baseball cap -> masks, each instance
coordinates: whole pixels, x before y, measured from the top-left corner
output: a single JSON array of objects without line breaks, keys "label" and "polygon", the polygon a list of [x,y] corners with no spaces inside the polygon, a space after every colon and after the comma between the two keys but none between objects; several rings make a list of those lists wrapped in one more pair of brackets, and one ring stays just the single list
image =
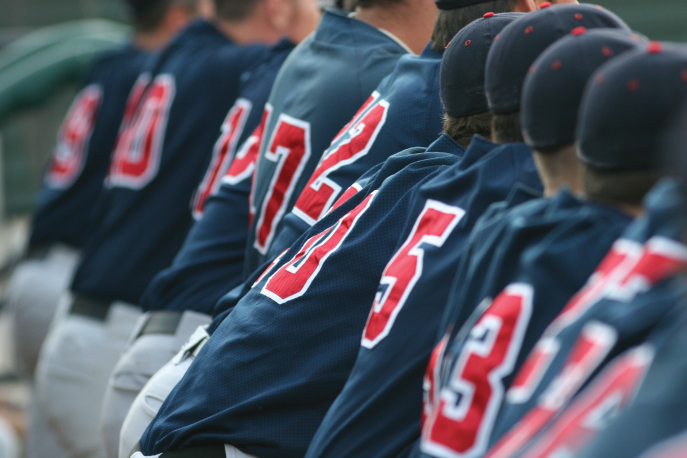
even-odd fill
[{"label": "baseball cap", "polygon": [[578,156],[581,161],[597,169],[628,170],[656,169],[660,167],[660,151],[665,140],[664,131],[687,99],[687,49],[682,45],[652,42],[640,50],[628,52],[600,67],[591,78],[584,92],[578,123]]},{"label": "baseball cap", "polygon": [[522,13],[504,13],[498,14],[488,13],[482,18],[474,21],[457,33],[444,53],[441,65],[441,98],[444,109],[448,115],[458,118],[489,111],[484,88],[485,68],[488,53],[495,37],[509,24],[524,14]]},{"label": "baseball cap", "polygon": [[525,80],[522,92],[521,120],[524,137],[529,146],[541,152],[551,151],[574,143],[578,114],[585,86],[592,74],[603,64],[629,50],[636,50],[639,46],[646,45],[646,39],[629,31],[609,29],[598,29],[594,30],[576,29],[575,33],[559,40],[544,51],[533,64]]},{"label": "baseball cap", "polygon": [[530,66],[542,52],[557,40],[569,34],[575,29],[582,27],[586,29],[607,28],[630,30],[628,26],[616,15],[600,6],[567,4],[553,6],[527,14],[505,28],[496,40],[488,56],[486,68],[486,89],[490,110],[496,114],[506,114],[519,111],[522,86]]},{"label": "baseball cap", "polygon": [[446,10],[450,10],[478,4],[487,3],[494,0],[435,0],[435,3],[438,9]]}]

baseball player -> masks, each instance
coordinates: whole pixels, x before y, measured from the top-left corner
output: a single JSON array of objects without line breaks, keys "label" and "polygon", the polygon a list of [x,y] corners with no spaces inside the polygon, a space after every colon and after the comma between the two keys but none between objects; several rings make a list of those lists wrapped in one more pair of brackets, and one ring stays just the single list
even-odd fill
[{"label": "baseball player", "polygon": [[7,293],[8,308],[13,312],[14,345],[18,368],[22,373],[32,376],[39,351],[61,294],[65,291],[77,261],[78,252],[93,229],[92,210],[100,193],[128,96],[142,68],[148,53],[163,45],[194,14],[187,1],[168,2],[132,0],[128,2],[134,24],[134,34],[129,43],[120,48],[104,54],[93,63],[83,82],[83,87],[73,102],[58,134],[58,142],[45,175],[33,219],[26,261],[15,269]]},{"label": "baseball player", "polygon": [[[580,108],[577,137],[583,187],[588,200],[567,221],[522,251],[517,261],[506,264],[513,273],[501,283],[506,286],[498,294],[487,291],[486,299],[460,332],[450,328],[464,303],[480,297],[466,288],[455,295],[447,312],[447,330],[428,369],[428,379],[433,382],[428,393],[427,417],[424,424],[421,450],[432,456],[451,456],[473,450],[483,454],[490,445],[503,438],[486,456],[515,456],[565,404],[614,346],[616,333],[603,323],[605,313],[617,317],[619,312],[605,307],[598,309],[604,296],[614,294],[610,285],[617,281],[627,287],[627,298],[632,298],[634,289],[647,285],[637,282],[627,270],[642,256],[623,258],[625,253],[641,254],[631,226],[605,259],[584,288],[568,302],[573,293],[572,284],[581,282],[578,270],[587,268],[610,231],[618,231],[624,213],[636,215],[642,212],[641,195],[659,176],[656,151],[661,126],[687,92],[687,88],[678,87],[678,69],[684,66],[685,52],[664,53],[662,58],[643,50],[630,51],[599,68],[591,77]],[[587,66],[581,64],[591,52],[577,57],[563,52],[563,42],[551,48],[535,64],[532,82],[536,82],[538,73],[551,76],[538,80],[554,85],[556,78],[550,72],[564,72],[568,61],[574,66],[573,74]],[[607,219],[615,218],[617,222],[594,235],[594,227],[601,224],[598,215],[586,224],[575,223],[580,214],[594,208]],[[527,227],[527,209],[536,207],[537,200],[513,209],[512,214],[523,216],[500,235],[504,240],[519,227]],[[641,326],[652,326],[646,315],[642,321],[628,317],[621,320],[629,328],[641,321]],[[539,123],[525,124],[527,137],[546,139],[535,132]],[[456,278],[456,286],[471,278],[463,264]],[[555,386],[551,381],[568,355],[573,366],[565,366]],[[474,432],[475,446],[455,439],[465,436],[465,430]],[[461,408],[473,417],[470,423],[453,414]],[[467,383],[474,387],[474,396],[460,398]],[[530,226],[537,232],[542,224],[543,215]],[[671,101],[656,95],[670,88]],[[633,81],[641,81],[644,90],[640,95]],[[525,90],[535,92],[543,86],[535,84]],[[549,201],[554,203],[566,195],[564,191]],[[485,362],[476,372],[470,369],[479,361]],[[461,406],[461,400],[470,399],[470,407]],[[503,436],[518,420],[523,420],[512,430]],[[594,309],[598,315],[585,319]],[[587,242],[579,236],[591,234]],[[597,52],[609,54],[602,46]],[[532,415],[523,416],[532,407]],[[517,34],[522,27],[510,31]],[[655,72],[657,77],[645,78]],[[548,96],[543,93],[533,98]]]},{"label": "baseball player", "polygon": [[[267,104],[260,133],[251,140],[254,146],[259,146],[266,157],[262,173],[258,164],[254,180],[255,187],[261,182],[275,186],[275,192],[283,191],[284,179],[300,180],[300,187],[305,185],[308,172],[285,164],[295,159],[307,163],[311,174],[319,157],[345,122],[349,120],[373,90],[409,49],[404,41],[421,50],[420,40],[425,44],[430,31],[423,33],[432,23],[437,11],[431,2],[425,0],[408,2],[395,1],[385,2],[368,1],[360,4],[353,15],[334,10],[326,12],[315,34],[303,42],[291,55],[280,72]],[[149,392],[141,393],[130,412],[122,430],[122,453],[134,444],[140,437],[155,410],[143,405],[144,399],[150,394],[163,399],[183,374],[187,365],[169,364],[148,385]],[[210,304],[207,299],[191,303],[182,297],[178,300],[170,294],[160,302],[164,308],[187,309]],[[226,292],[236,279],[223,278],[213,285],[214,291],[204,296]],[[283,146],[278,145],[286,134],[296,143]],[[152,284],[149,290],[152,298],[159,294],[157,284]],[[208,264],[201,267],[207,272],[215,267]],[[254,221],[252,207],[248,218]],[[291,187],[294,197],[294,201],[298,190]],[[289,177],[293,171],[303,175]],[[367,56],[365,60],[358,59],[361,53]],[[216,279],[219,272],[207,275]],[[412,23],[412,27],[404,25],[406,20]],[[283,156],[275,155],[276,150]],[[205,242],[200,238],[199,245]]]},{"label": "baseball player", "polygon": [[191,24],[167,47],[152,58],[138,81],[144,88],[136,109],[123,120],[106,179],[102,206],[98,210],[98,227],[85,246],[71,286],[73,297],[66,301],[67,314],[52,329],[43,347],[37,373],[37,401],[50,426],[71,456],[103,456],[103,445],[98,433],[98,418],[107,379],[140,314],[137,303],[146,285],[157,272],[168,265],[180,247],[192,223],[188,203],[209,164],[213,144],[229,109],[237,99],[240,75],[267,51],[263,45],[243,45],[260,39],[266,42],[278,39],[278,34],[255,35],[262,20],[255,17],[261,7],[244,1],[217,0],[217,18],[212,22],[200,20]]},{"label": "baseball player", "polygon": [[[611,339],[588,368],[580,372],[581,378],[560,394],[560,418],[547,427],[526,449],[525,456],[543,456],[543,451],[566,450],[570,455],[588,457],[615,456],[632,457],[651,456],[682,456],[685,450],[678,439],[669,444],[657,446],[662,442],[682,433],[687,425],[685,421],[683,388],[685,379],[684,339],[685,333],[684,297],[687,291],[682,275],[687,265],[687,248],[684,244],[685,208],[684,179],[685,175],[684,132],[679,132],[671,166],[682,174],[682,182],[665,179],[646,198],[647,213],[632,226],[617,243],[605,262],[617,258],[587,290],[591,297],[574,322],[570,319],[570,330],[577,330],[577,337],[562,330],[555,335],[548,333],[544,336],[562,339],[561,353],[569,366],[572,361],[567,338],[583,340],[593,325],[605,330]],[[589,379],[590,370],[598,371],[599,367],[604,369],[579,395],[574,393]],[[646,82],[647,73],[639,74],[625,66],[625,77],[640,77]],[[670,90],[680,79],[675,65],[672,72],[673,83],[665,87]],[[663,79],[670,78],[661,64],[656,71]],[[656,66],[655,58],[642,60],[642,65]],[[642,97],[657,97],[658,91],[649,89]],[[543,384],[553,385],[547,371]],[[529,413],[519,422],[525,425]],[[683,129],[684,116],[677,129]],[[671,112],[671,103],[664,107]],[[658,105],[646,108],[654,111]],[[566,405],[574,394],[574,401]],[[563,371],[554,369],[560,376]],[[656,445],[657,450],[647,451]],[[671,95],[682,97],[679,92]]]},{"label": "baseball player", "polygon": [[[285,0],[282,7],[264,10],[274,15],[268,22],[279,27],[278,32],[286,37],[273,46],[264,60],[255,63],[241,78],[239,96],[225,119],[221,134],[214,147],[212,160],[192,202],[194,214],[198,219],[171,266],[160,273],[152,280],[141,300],[143,308],[152,312],[145,316],[135,339],[120,358],[110,379],[101,416],[101,427],[107,446],[108,456],[116,457],[119,446],[121,426],[133,401],[148,379],[175,355],[197,327],[198,313],[208,315],[221,296],[241,279],[243,258],[248,227],[248,201],[252,172],[257,155],[263,110],[278,71],[294,47],[316,28],[320,13],[315,0]],[[135,435],[134,441],[124,448],[127,453],[145,430],[144,426]],[[147,419],[151,418],[146,410],[141,410]]]}]

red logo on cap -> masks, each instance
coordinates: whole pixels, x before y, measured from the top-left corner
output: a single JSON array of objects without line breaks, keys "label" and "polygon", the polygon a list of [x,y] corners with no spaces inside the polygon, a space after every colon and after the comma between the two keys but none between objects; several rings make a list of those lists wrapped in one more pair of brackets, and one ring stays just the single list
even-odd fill
[{"label": "red logo on cap", "polygon": [[655,41],[651,41],[647,46],[647,51],[650,53],[654,54],[661,53],[663,50],[663,45],[661,42]]},{"label": "red logo on cap", "polygon": [[560,69],[562,65],[561,61],[559,60],[557,60],[553,62],[551,66],[552,70],[556,71]]},{"label": "red logo on cap", "polygon": [[627,87],[630,92],[634,92],[638,90],[640,88],[640,84],[639,80],[635,79],[633,79],[629,81],[628,80]]},{"label": "red logo on cap", "polygon": [[553,5],[552,4],[551,2],[545,2],[540,5],[540,9],[545,9]]},{"label": "red logo on cap", "polygon": [[571,32],[571,33],[573,36],[577,36],[585,34],[587,32],[587,28],[582,26],[580,27],[574,28]]},{"label": "red logo on cap", "polygon": [[492,12],[489,12],[483,15],[484,18],[490,18],[494,16],[496,14]]},{"label": "red logo on cap", "polygon": [[465,43],[465,46],[469,46],[471,44],[471,40],[467,40]]},{"label": "red logo on cap", "polygon": [[531,34],[533,31],[533,26],[530,26],[525,29],[525,34]]},{"label": "red logo on cap", "polygon": [[606,57],[610,57],[614,54],[612,49],[606,46],[605,45],[602,49],[602,54]]},{"label": "red logo on cap", "polygon": [[581,20],[585,17],[580,13],[576,13],[578,14],[575,14],[574,18],[577,20]]}]

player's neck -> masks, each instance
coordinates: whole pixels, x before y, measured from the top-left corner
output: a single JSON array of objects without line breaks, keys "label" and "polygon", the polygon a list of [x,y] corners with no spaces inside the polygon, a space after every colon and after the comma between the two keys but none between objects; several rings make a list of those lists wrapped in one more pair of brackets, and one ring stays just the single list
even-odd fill
[{"label": "player's neck", "polygon": [[230,39],[237,44],[261,43],[270,44],[274,43],[280,38],[280,34],[265,21],[263,16],[256,14],[240,22],[233,22],[218,18],[213,21],[218,30]]},{"label": "player's neck", "polygon": [[356,7],[354,17],[372,26],[386,31],[394,35],[416,54],[420,54],[431,37],[432,32],[437,12],[436,8],[429,8],[421,1],[409,1],[395,4],[391,7],[387,6],[378,6],[367,8]]},{"label": "player's neck", "polygon": [[140,50],[146,52],[154,52],[165,46],[174,34],[174,32],[162,28],[146,32],[135,32],[132,41],[135,47]]},{"label": "player's neck", "polygon": [[544,188],[544,196],[551,197],[558,193],[564,187],[568,187],[574,194],[581,194],[581,180],[578,160],[576,154],[575,146],[571,145],[555,151],[545,153],[535,152],[534,157],[535,163]]},{"label": "player's neck", "polygon": [[318,26],[322,16],[321,10],[315,5],[314,9],[303,6],[287,29],[285,36],[287,38],[293,43],[298,44],[313,32]]}]

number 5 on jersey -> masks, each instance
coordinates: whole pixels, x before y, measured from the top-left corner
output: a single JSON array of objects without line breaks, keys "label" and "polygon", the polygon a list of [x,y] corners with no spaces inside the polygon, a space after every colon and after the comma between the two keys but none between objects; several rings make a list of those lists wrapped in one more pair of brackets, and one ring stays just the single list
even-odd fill
[{"label": "number 5 on jersey", "polygon": [[383,274],[362,339],[362,346],[371,349],[387,336],[396,318],[423,272],[424,249],[422,245],[430,245],[438,248],[442,247],[465,213],[462,209],[433,200],[428,200],[405,243],[389,262]]}]

